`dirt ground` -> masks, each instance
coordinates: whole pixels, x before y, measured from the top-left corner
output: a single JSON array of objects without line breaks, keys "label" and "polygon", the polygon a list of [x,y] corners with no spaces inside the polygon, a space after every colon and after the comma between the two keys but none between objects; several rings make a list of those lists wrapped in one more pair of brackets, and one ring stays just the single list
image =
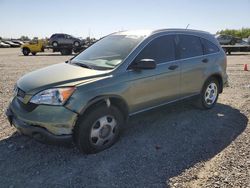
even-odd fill
[{"label": "dirt ground", "polygon": [[238,53],[228,57],[228,71],[230,86],[224,89],[224,93],[220,95],[218,103],[214,109],[203,111],[196,108],[190,102],[180,103],[164,107],[131,117],[126,128],[117,144],[105,151],[92,155],[83,155],[74,147],[62,147],[38,143],[32,139],[18,134],[13,127],[10,127],[4,113],[13,91],[13,86],[22,75],[33,70],[53,64],[63,62],[71,57],[57,54],[47,53],[26,57],[22,55],[19,49],[0,49],[0,172],[0,187],[179,187],[250,187],[250,125],[249,121],[250,115],[250,72],[243,71],[243,64],[247,63],[250,70],[250,53]]}]

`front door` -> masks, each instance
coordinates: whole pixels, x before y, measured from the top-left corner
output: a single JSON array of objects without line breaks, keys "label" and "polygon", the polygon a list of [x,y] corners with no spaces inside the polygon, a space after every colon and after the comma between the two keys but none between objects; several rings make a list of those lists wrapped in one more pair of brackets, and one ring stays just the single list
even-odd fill
[{"label": "front door", "polygon": [[160,105],[179,98],[180,82],[180,67],[179,63],[175,58],[175,52],[174,35],[165,35],[152,40],[139,54],[135,59],[133,63],[137,62],[143,59],[154,59],[157,65],[155,69],[145,70],[135,70],[128,68],[127,72],[129,79],[130,88],[129,95],[130,93],[129,103],[131,108],[130,112],[135,112]]}]

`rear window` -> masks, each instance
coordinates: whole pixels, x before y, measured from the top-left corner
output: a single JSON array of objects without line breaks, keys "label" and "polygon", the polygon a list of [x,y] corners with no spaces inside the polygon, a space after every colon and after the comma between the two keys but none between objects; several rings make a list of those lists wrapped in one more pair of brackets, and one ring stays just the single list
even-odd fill
[{"label": "rear window", "polygon": [[187,35],[178,35],[177,41],[178,45],[179,58],[181,59],[194,57],[203,55],[203,51],[200,38],[195,36]]},{"label": "rear window", "polygon": [[211,42],[207,40],[202,38],[201,40],[204,48],[204,54],[210,54],[215,53],[219,51],[219,49],[216,45]]}]

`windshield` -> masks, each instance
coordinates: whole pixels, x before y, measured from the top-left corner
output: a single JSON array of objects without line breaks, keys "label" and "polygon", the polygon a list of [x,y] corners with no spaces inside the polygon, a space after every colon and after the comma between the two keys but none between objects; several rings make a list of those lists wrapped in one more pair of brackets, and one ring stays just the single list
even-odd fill
[{"label": "windshield", "polygon": [[81,63],[93,68],[94,69],[101,69],[99,70],[108,69],[112,69],[114,68],[122,62],[129,54],[144,38],[144,36],[130,35],[109,35],[88,48],[73,59],[72,58],[72,63],[76,62],[77,63]]}]

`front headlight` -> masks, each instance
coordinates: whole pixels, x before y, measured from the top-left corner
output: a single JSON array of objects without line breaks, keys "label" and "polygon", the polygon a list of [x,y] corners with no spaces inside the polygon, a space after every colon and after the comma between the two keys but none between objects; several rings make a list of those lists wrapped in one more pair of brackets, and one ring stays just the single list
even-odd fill
[{"label": "front headlight", "polygon": [[33,96],[30,101],[31,103],[40,104],[58,105],[63,105],[73,93],[75,89],[75,87],[67,87],[65,88],[58,88],[48,89],[40,92]]}]

